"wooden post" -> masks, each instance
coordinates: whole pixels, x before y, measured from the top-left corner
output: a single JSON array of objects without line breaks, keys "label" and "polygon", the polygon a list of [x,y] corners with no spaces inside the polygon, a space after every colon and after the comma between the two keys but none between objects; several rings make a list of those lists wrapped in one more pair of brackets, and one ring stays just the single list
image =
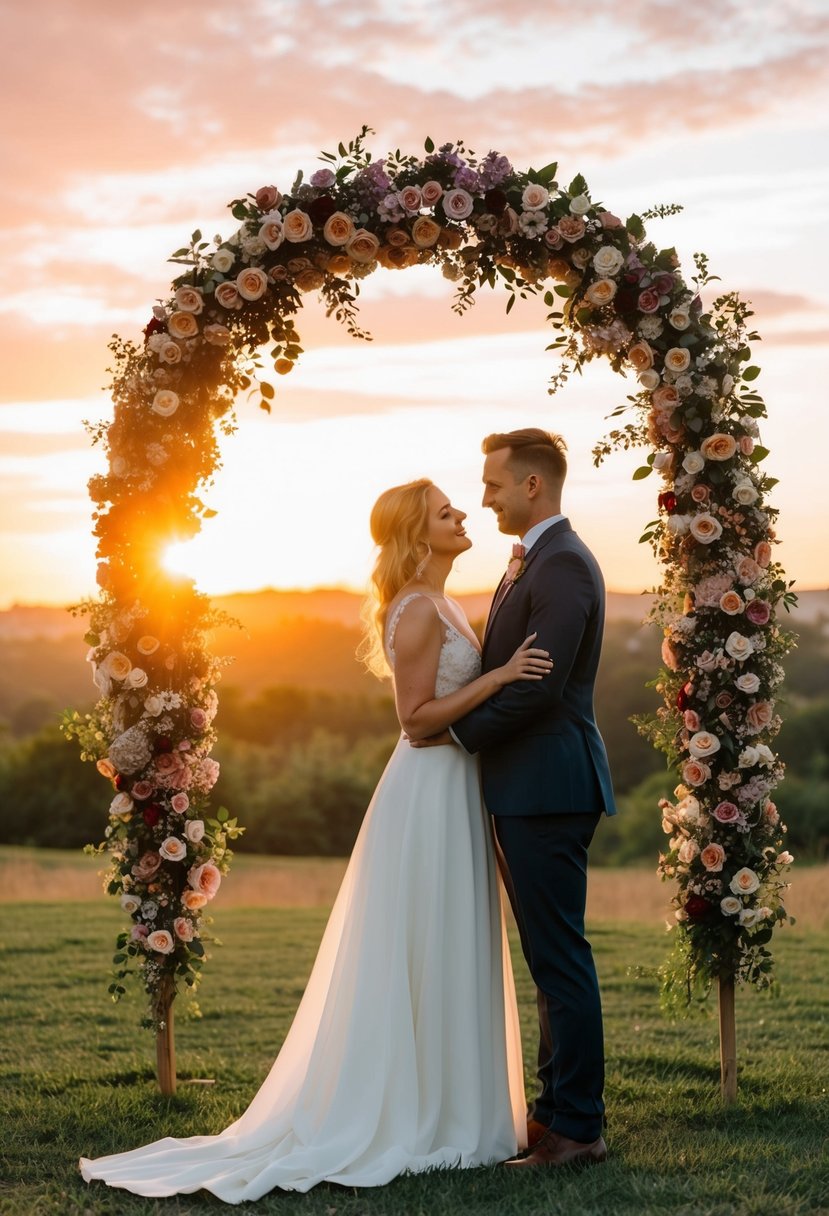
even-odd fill
[{"label": "wooden post", "polygon": [[176,1095],[176,1067],[173,1005],[175,994],[174,986],[171,980],[166,980],[159,998],[158,1011],[164,1026],[158,1030],[156,1043],[157,1053],[157,1068],[158,1082],[161,1093],[166,1096]]},{"label": "wooden post", "polygon": [[733,975],[719,977],[718,992],[721,1078],[721,1097],[725,1105],[731,1105],[736,1102],[737,1094],[736,1022],[735,1017],[735,984]]}]

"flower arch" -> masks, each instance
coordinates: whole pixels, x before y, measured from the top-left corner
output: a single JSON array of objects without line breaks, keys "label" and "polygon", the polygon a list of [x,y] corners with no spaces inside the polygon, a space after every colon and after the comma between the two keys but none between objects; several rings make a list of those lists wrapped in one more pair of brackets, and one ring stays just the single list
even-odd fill
[{"label": "flower arch", "polygon": [[150,999],[148,1024],[163,1028],[177,984],[195,988],[204,956],[204,910],[218,889],[240,828],[223,808],[211,816],[208,799],[219,769],[212,759],[218,666],[205,639],[217,616],[191,582],[164,572],[160,559],[168,543],[194,535],[211,512],[198,495],[220,466],[218,437],[233,432],[236,394],[253,392],[268,411],[276,390],[263,376],[265,347],[278,375],[289,373],[303,352],[295,323],[305,292],[320,292],[330,314],[358,338],[357,305],[361,279],[377,270],[433,264],[458,286],[453,307],[463,313],[481,286],[505,288],[508,314],[517,295],[542,294],[562,362],[549,391],[598,355],[637,376],[637,390],[613,413],[629,415],[595,449],[596,464],[616,448],[644,447],[649,453],[634,478],[658,475],[658,514],[639,540],[652,545],[664,569],[652,617],[663,629],[660,710],[637,724],[677,771],[676,800],[660,804],[668,845],[658,864],[663,878],[675,881],[675,957],[662,974],[668,996],[725,976],[765,986],[771,979],[771,930],[786,918],[784,828],[770,796],[783,771],[770,745],[780,725],[773,701],[789,639],[775,615],[794,598],[772,553],[776,512],[766,501],[774,481],[759,469],[768,452],[757,441],[764,403],[753,387],[760,368],[750,363],[750,308],[732,292],[703,305],[700,292],[712,282],[703,254],[688,285],[673,251],[648,242],[643,221],[673,212],[671,206],[622,220],[591,198],[583,177],[559,186],[554,164],[521,172],[495,151],[479,159],[460,143],[374,161],[365,147],[367,127],[304,182],[302,172],[285,194],[270,184],[229,205],[238,227],[229,239],[204,240],[199,230],[171,259],[184,268],[146,327],[143,344],[113,338],[113,423],[89,428],[108,453],[108,471],[91,479],[101,595],[76,609],[90,616],[89,657],[101,699],[90,716],[69,715],[64,727],[114,787],[104,843],[111,864],[106,884],[132,922],[118,938],[112,996],[121,996],[128,973],[138,970]]}]

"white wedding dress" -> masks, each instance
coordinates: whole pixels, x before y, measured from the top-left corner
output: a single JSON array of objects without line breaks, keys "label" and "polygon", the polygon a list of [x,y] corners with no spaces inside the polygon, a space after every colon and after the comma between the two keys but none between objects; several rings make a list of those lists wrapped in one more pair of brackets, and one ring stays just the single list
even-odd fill
[{"label": "white wedding dress", "polygon": [[[350,1186],[379,1186],[407,1171],[418,1172],[439,1167],[467,1168],[506,1159],[526,1144],[526,1114],[517,1010],[489,819],[482,804],[476,761],[454,745],[415,749],[401,738],[375,791],[324,934],[308,984],[288,1034],[269,1075],[243,1115],[220,1135],[161,1140],[135,1150],[80,1162],[83,1176],[151,1198],[206,1189],[229,1204],[258,1199],[274,1188],[304,1192],[323,1180]],[[444,631],[435,695],[449,694],[480,674],[480,656],[470,641],[442,616]],[[405,599],[388,625],[388,651],[393,664],[393,636]]]}]

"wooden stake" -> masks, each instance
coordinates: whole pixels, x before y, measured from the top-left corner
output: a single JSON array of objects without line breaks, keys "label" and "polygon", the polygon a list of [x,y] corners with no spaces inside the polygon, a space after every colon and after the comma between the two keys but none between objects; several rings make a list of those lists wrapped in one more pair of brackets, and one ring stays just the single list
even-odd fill
[{"label": "wooden stake", "polygon": [[736,1103],[737,1091],[736,1023],[735,1016],[735,984],[733,975],[719,977],[718,990],[721,1078],[721,1096],[725,1106]]},{"label": "wooden stake", "polygon": [[173,1003],[175,995],[173,984],[167,982],[159,1000],[159,1014],[165,1025],[157,1033],[156,1047],[157,1051],[157,1068],[158,1082],[161,1093],[166,1096],[176,1095],[176,1069]]}]

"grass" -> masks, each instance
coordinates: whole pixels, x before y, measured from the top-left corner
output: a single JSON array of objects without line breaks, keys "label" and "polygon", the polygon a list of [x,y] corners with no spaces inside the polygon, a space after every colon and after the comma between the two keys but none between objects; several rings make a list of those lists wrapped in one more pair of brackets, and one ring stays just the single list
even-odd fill
[{"label": "grass", "polygon": [[[739,1102],[728,1111],[719,1104],[716,1015],[672,1025],[660,1018],[655,981],[632,973],[631,964],[657,965],[667,949],[663,931],[649,924],[594,922],[591,930],[605,1003],[609,1164],[593,1171],[512,1175],[496,1168],[403,1178],[375,1191],[322,1186],[303,1196],[276,1192],[241,1210],[311,1216],[446,1216],[463,1213],[497,1216],[646,1216],[788,1216],[829,1211],[829,1156],[825,1139],[829,1118],[829,1021],[824,979],[829,972],[829,933],[798,926],[778,934],[779,992],[775,998],[751,992],[738,993]],[[140,997],[113,1007],[106,996],[107,962],[121,917],[102,897],[97,903],[4,905],[0,925],[2,1117],[0,1212],[7,1216],[128,1216],[218,1212],[224,1206],[208,1195],[153,1201],[79,1180],[78,1155],[101,1155],[161,1137],[220,1131],[244,1109],[267,1071],[301,994],[326,917],[324,909],[217,908],[215,928],[226,944],[214,952],[201,995],[203,1019],[178,1021],[179,1094],[162,1099],[154,1085],[152,1037],[138,1028]],[[528,1060],[534,1044],[533,1000],[523,963],[515,957]],[[212,1077],[214,1085],[185,1083]]]}]

